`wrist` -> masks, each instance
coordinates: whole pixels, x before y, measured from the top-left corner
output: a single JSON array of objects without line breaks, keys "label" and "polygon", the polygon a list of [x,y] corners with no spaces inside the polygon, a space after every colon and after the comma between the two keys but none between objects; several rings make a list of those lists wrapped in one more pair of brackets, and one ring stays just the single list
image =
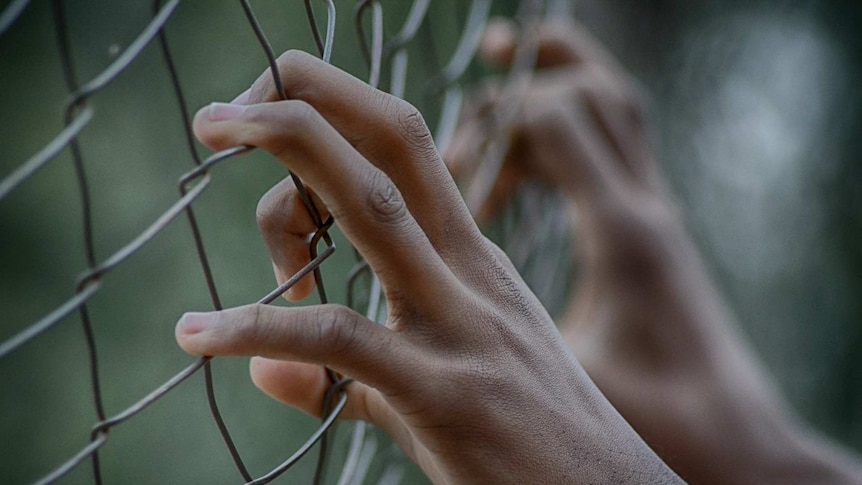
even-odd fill
[{"label": "wrist", "polygon": [[[449,469],[457,471],[446,478],[445,483],[625,483],[682,483],[675,473],[660,459],[615,410],[583,372],[577,372],[580,376],[579,382],[570,382],[573,397],[564,401],[543,399],[551,394],[537,392],[527,401],[505,404],[496,408],[493,414],[476,421],[487,424],[476,431],[476,435],[463,441],[463,446],[447,459],[459,462],[458,466]],[[491,440],[485,433],[494,435]],[[497,446],[488,447],[489,442]]]},{"label": "wrist", "polygon": [[856,484],[862,479],[862,465],[847,453],[823,437],[808,429],[793,423],[790,427],[789,451],[781,457],[771,468],[772,474],[769,479],[774,483],[801,484],[810,483]]}]

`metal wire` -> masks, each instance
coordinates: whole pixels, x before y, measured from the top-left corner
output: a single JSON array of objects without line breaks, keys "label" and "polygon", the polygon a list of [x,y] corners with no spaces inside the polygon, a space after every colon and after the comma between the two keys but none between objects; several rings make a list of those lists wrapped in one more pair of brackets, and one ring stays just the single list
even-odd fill
[{"label": "metal wire", "polygon": [[30,0],[13,0],[4,10],[0,15],[0,36],[4,33],[14,24],[25,9],[29,6]]},{"label": "metal wire", "polygon": [[[86,340],[93,404],[97,418],[86,446],[35,482],[39,484],[55,483],[90,459],[95,484],[103,483],[98,451],[109,442],[111,430],[134,418],[203,369],[208,403],[213,418],[242,481],[247,484],[269,484],[301,460],[318,443],[322,444],[313,481],[320,484],[328,467],[328,435],[347,402],[350,381],[327,369],[331,384],[324,398],[321,423],[308,439],[283,462],[256,478],[248,469],[218,408],[210,357],[200,357],[146,395],[112,416],[106,412],[102,397],[97,346],[87,302],[105,286],[105,277],[141,250],[185,214],[214,310],[223,308],[192,204],[213,184],[213,170],[253,149],[242,146],[220,151],[202,160],[196,149],[186,98],[164,29],[179,7],[180,0],[153,0],[153,18],[138,35],[105,69],[81,84],[75,71],[64,0],[52,1],[55,32],[64,79],[69,91],[64,128],[37,152],[0,181],[0,203],[68,148],[71,152],[82,211],[81,233],[87,268],[77,281],[71,298],[0,344],[0,362],[78,311]],[[84,152],[79,138],[97,114],[87,101],[104,90],[143,53],[156,37],[182,119],[184,135],[194,167],[178,181],[180,197],[142,232],[107,257],[99,259],[94,242],[95,231]],[[429,10],[430,0],[415,0],[399,32],[386,40],[384,33],[384,8],[380,0],[359,0],[354,7],[354,22],[360,49],[368,63],[368,83],[377,88],[386,68],[389,72],[389,91],[403,98],[409,62],[408,46],[415,41]],[[439,146],[445,147],[455,128],[464,94],[458,84],[475,54],[490,11],[491,0],[472,0],[456,50],[425,88],[432,94],[443,95],[442,113],[437,132]],[[524,89],[535,64],[536,43],[526,42],[517,50],[515,63],[506,85],[504,97],[509,108],[493,113],[494,126],[486,147],[474,203],[480,203],[495,180],[506,146],[504,133],[511,124],[512,109]],[[306,276],[313,273],[320,303],[328,302],[321,266],[337,250],[329,232],[334,219],[323,217],[300,179],[289,173],[317,229],[309,244],[310,262],[257,302],[269,305]],[[363,306],[369,319],[383,322],[387,316],[379,282],[357,252],[357,264],[346,278],[348,306]],[[338,484],[362,484],[379,446],[366,423],[355,425],[348,453],[338,477]],[[311,0],[303,0],[310,30],[321,59],[331,61],[336,29],[336,6],[333,0],[323,0],[326,10],[326,29],[321,35]],[[287,99],[281,76],[274,52],[249,0],[238,1],[268,63],[280,99]],[[0,14],[0,36],[12,28],[31,2],[14,0]],[[381,483],[398,483],[404,471],[396,459],[386,459]],[[524,25],[534,25],[542,1],[524,0],[521,7]],[[549,10],[561,11],[566,1],[549,2]],[[371,35],[367,35],[365,27],[367,12],[371,12]],[[366,292],[362,302],[357,296],[364,281]]]}]

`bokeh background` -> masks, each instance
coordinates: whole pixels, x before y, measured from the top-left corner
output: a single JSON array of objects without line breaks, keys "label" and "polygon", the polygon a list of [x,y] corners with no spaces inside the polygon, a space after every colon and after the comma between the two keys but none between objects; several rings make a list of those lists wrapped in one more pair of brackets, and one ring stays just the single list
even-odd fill
[{"label": "bokeh background", "polygon": [[[857,451],[862,450],[862,185],[862,34],[862,6],[852,1],[581,0],[575,12],[649,90],[656,137],[664,167],[695,236],[742,329],[796,411],[818,429]],[[177,199],[176,181],[193,166],[183,138],[181,118],[158,47],[154,42],[118,80],[90,101],[96,116],[80,138],[92,190],[97,256],[105,258],[137,235]],[[141,252],[109,274],[90,306],[97,339],[106,409],[111,414],[127,407],[192,361],[173,343],[173,324],[184,311],[211,307],[186,221],[181,217]],[[29,483],[56,467],[85,445],[95,419],[84,338],[76,314],[0,363],[0,482]],[[79,196],[68,150],[0,204],[0,339],[7,339],[72,296],[75,279],[85,269]],[[208,412],[200,374],[133,419],[114,429],[101,455],[107,483],[236,483],[240,480]],[[62,128],[62,110],[66,95],[48,0],[36,0],[0,41],[0,178],[37,151]],[[270,264],[253,220],[257,199],[286,174],[270,157],[258,152],[215,168],[213,184],[194,205],[223,303],[231,306],[254,302],[274,286]],[[215,100],[227,101],[249,86],[266,64],[237,1],[183,1],[166,30],[191,109]],[[250,384],[245,359],[216,359],[214,365],[217,397],[236,443],[253,474],[260,475],[282,461],[316,428],[316,422],[265,397]],[[67,5],[75,66],[82,81],[100,72],[134,39],[150,18],[150,1],[68,0]],[[413,45],[408,97],[421,107],[433,127],[440,101],[422,95],[426,80],[454,48],[468,3],[460,0],[432,1],[428,34],[435,39],[435,49],[420,41]],[[252,2],[276,50],[314,48],[301,2],[260,1]],[[352,25],[352,2],[340,2],[334,63],[362,77],[366,76]],[[344,301],[343,279],[353,257],[342,238],[339,252],[323,268],[333,301]],[[403,21],[410,2],[383,1],[386,33],[395,34]],[[306,460],[276,483],[308,483],[314,460]],[[91,470],[85,463],[60,483],[92,483]],[[515,1],[496,1],[495,13],[510,14]],[[403,483],[422,482],[416,470],[407,470]],[[475,66],[467,78],[478,79],[485,71]]]},{"label": "bokeh background", "polygon": [[850,1],[719,1],[582,1],[581,17],[646,85],[653,96],[652,107],[664,165],[691,228],[744,332],[795,409],[814,425],[856,449],[862,449],[862,219],[862,77],[862,4]]}]

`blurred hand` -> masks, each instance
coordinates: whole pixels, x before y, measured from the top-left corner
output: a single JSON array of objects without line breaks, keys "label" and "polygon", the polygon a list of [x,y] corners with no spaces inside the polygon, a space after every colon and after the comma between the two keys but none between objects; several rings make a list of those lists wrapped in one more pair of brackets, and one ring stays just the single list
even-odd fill
[{"label": "blurred hand", "polygon": [[[573,197],[582,205],[590,205],[609,191],[622,195],[638,188],[642,192],[660,184],[645,127],[639,89],[608,53],[585,32],[566,22],[544,23],[539,32],[538,70],[526,92],[518,99],[500,99],[502,89],[498,82],[490,80],[470,103],[450,149],[443,155],[456,176],[472,176],[486,137],[487,118],[498,103],[517,103],[518,112],[510,129],[511,147],[496,188],[480,212],[480,220],[493,216],[511,195],[511,190],[527,178],[538,177]],[[512,62],[520,35],[509,22],[499,21],[489,26],[479,52],[487,63],[504,66]]]},{"label": "blurred hand", "polygon": [[[703,264],[666,192],[648,140],[638,88],[610,55],[585,31],[568,23],[544,24],[539,34],[539,71],[518,106],[511,147],[494,189],[479,214],[480,219],[493,216],[523,181],[536,176],[567,195],[577,216],[578,280],[568,308],[558,322],[561,333],[598,387],[637,431],[681,477],[694,483],[853,482],[853,465],[793,420],[769,380],[734,331],[733,321],[707,277]],[[483,118],[499,101],[500,89],[492,85],[471,105],[446,157],[456,176],[470,176],[475,170],[487,122]],[[512,61],[519,35],[509,23],[499,21],[488,28],[481,51],[486,61],[504,66]]]},{"label": "blurred hand", "polygon": [[[198,139],[214,150],[248,144],[270,152],[302,178],[378,275],[387,299],[388,321],[383,327],[339,305],[281,308],[253,305],[218,312],[186,314],[177,325],[176,338],[185,350],[196,355],[255,356],[250,367],[254,382],[270,395],[314,415],[320,415],[324,391],[330,384],[320,364],[357,380],[347,387],[349,398],[343,417],[367,420],[384,429],[437,483],[488,483],[671,482],[677,480],[599,393],[562,341],[551,320],[498,248],[481,236],[432,142],[421,115],[409,104],[385,94],[305,53],[289,52],[278,60],[289,101],[278,101],[268,72],[233,105],[213,104],[197,113],[194,125]],[[281,281],[308,261],[308,237],[316,230],[290,182],[282,182],[262,200],[257,216]],[[312,290],[308,281],[291,292],[291,299],[301,299]]]},{"label": "blurred hand", "polygon": [[[644,119],[640,89],[605,49],[586,32],[568,22],[545,23],[539,31],[538,72],[521,100],[499,100],[501,88],[492,81],[470,105],[449,150],[444,155],[456,178],[473,176],[486,135],[487,115],[497,102],[515,102],[520,106],[509,136],[512,142],[499,178],[477,217],[481,222],[495,215],[513,195],[518,185],[531,178],[539,178],[568,196],[577,212],[580,266],[585,274],[614,275],[615,279],[649,277],[666,269],[665,247],[657,239],[663,231],[676,230],[678,219],[668,197],[654,158]],[[509,22],[500,21],[491,24],[484,38],[480,53],[487,62],[503,66],[512,61],[519,35]]]}]

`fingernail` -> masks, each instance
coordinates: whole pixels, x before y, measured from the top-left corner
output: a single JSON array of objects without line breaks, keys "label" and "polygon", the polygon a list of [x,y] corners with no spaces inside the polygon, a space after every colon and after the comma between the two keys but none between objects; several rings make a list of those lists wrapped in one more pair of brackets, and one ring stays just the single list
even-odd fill
[{"label": "fingernail", "polygon": [[196,334],[204,331],[208,329],[214,320],[214,313],[198,313],[190,312],[185,314],[184,314],[178,324],[178,328],[181,333],[188,335]]},{"label": "fingernail", "polygon": [[208,112],[207,116],[209,120],[214,122],[231,120],[238,117],[244,113],[247,107],[242,105],[236,104],[220,103],[216,102],[210,104],[208,108]]},{"label": "fingernail", "polygon": [[231,104],[242,105],[246,105],[250,97],[251,88],[249,88],[242,93],[238,96],[232,101],[231,100]]}]

